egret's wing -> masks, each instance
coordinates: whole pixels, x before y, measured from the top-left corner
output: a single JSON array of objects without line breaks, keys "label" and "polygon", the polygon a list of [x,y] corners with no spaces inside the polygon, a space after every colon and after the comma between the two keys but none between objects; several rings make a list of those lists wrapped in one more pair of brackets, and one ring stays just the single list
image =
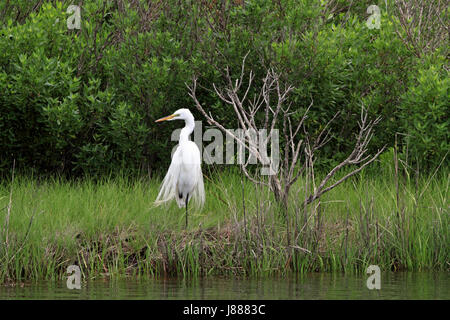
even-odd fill
[{"label": "egret's wing", "polygon": [[199,164],[196,168],[197,183],[194,188],[193,193],[193,197],[194,201],[198,207],[202,207],[205,201],[205,195],[203,179],[202,171],[201,169],[201,165]]},{"label": "egret's wing", "polygon": [[205,195],[201,167],[201,158],[198,146],[193,141],[186,141],[181,146],[181,168],[178,182],[177,189],[181,196],[176,198],[179,207],[185,207],[186,194],[189,194],[189,199],[192,200],[197,207],[202,207],[205,199]]},{"label": "egret's wing", "polygon": [[159,205],[169,201],[176,197],[177,182],[180,170],[181,164],[181,155],[180,148],[179,145],[173,155],[172,160],[167,173],[163,181],[158,195],[155,201],[155,205]]},{"label": "egret's wing", "polygon": [[193,180],[196,182],[192,191],[192,197],[195,203],[198,207],[202,207],[205,201],[205,193],[204,188],[203,177],[201,167],[201,157],[200,152],[197,145],[191,141],[190,146],[192,156],[190,161],[193,163],[192,168]]},{"label": "egret's wing", "polygon": [[159,205],[175,199],[180,208],[185,206],[186,193],[191,193],[189,198],[193,200],[198,207],[202,207],[205,200],[205,195],[202,171],[201,170],[201,162],[199,150],[195,143],[191,142],[177,147],[177,148],[173,155],[171,164],[161,186],[160,191],[155,201],[155,205]]}]

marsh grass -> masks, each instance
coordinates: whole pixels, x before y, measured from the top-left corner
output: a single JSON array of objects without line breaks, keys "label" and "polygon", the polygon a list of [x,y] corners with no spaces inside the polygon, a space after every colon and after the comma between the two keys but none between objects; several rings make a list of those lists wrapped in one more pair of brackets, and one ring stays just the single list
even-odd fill
[{"label": "marsh grass", "polygon": [[301,206],[307,185],[304,177],[298,181],[291,191],[287,219],[269,191],[242,178],[238,171],[230,170],[206,174],[205,181],[207,200],[202,211],[191,209],[189,229],[184,228],[184,211],[171,204],[165,207],[152,207],[158,191],[160,180],[147,178],[131,179],[123,177],[69,181],[59,178],[49,178],[42,181],[34,177],[17,175],[14,180],[4,181],[0,186],[0,221],[9,221],[2,224],[0,252],[0,278],[2,282],[46,279],[53,280],[65,277],[68,266],[74,264],[80,266],[83,276],[89,278],[130,276],[145,277],[229,275],[258,276],[315,271],[363,272],[369,264],[379,265],[382,270],[449,270],[448,245],[449,241],[448,194],[449,172],[442,168],[433,175],[425,176],[415,175],[384,168],[376,173],[359,174],[325,195],[319,201],[305,207]]}]

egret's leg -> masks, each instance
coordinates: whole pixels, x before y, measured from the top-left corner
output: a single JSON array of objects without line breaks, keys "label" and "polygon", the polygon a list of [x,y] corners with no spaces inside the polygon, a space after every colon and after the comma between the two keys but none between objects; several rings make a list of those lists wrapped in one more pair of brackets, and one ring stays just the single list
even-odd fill
[{"label": "egret's leg", "polygon": [[188,207],[189,193],[186,196],[186,201],[185,205],[186,209],[186,230],[188,226]]}]

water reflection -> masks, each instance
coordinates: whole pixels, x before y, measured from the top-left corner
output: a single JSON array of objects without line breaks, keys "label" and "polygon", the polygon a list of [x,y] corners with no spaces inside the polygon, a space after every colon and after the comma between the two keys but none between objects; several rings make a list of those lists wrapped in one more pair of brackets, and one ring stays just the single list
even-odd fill
[{"label": "water reflection", "polygon": [[66,281],[52,282],[44,281],[36,283],[26,283],[22,286],[0,286],[0,299],[251,299],[399,299],[450,299],[449,287],[450,283],[449,274],[445,272],[433,273],[383,273],[381,277],[381,290],[368,290],[366,286],[367,277],[363,275],[352,275],[317,273],[294,276],[286,278],[269,278],[253,279],[231,278],[173,279],[152,279],[140,280],[132,278],[116,280],[92,280],[83,282],[81,290],[69,290],[66,286]]}]

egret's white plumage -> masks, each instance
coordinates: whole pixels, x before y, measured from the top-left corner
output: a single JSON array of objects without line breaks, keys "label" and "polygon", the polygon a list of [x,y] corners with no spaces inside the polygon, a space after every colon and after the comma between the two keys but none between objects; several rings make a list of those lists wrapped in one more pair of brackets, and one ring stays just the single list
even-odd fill
[{"label": "egret's white plumage", "polygon": [[201,161],[200,152],[196,144],[189,140],[189,135],[193,132],[195,125],[194,117],[188,109],[179,109],[174,114],[158,120],[155,122],[177,120],[185,120],[185,126],[181,131],[178,147],[174,153],[172,159],[170,166],[161,186],[160,191],[155,202],[158,205],[169,201],[174,198],[180,208],[185,207],[192,198],[199,207],[203,205],[205,198],[203,179],[201,168]]}]

